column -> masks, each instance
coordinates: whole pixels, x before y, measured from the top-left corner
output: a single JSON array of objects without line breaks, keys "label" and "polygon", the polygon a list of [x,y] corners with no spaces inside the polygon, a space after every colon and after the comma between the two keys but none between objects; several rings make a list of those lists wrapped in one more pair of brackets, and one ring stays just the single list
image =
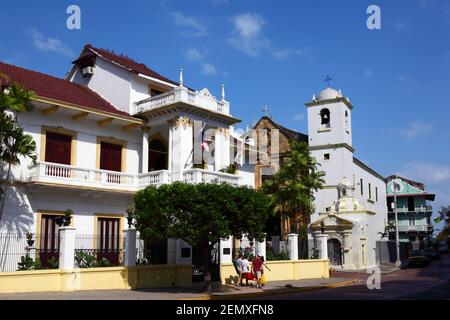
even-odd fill
[{"label": "column", "polygon": [[136,236],[137,232],[136,229],[127,229],[123,230],[124,239],[123,248],[125,252],[124,257],[124,266],[127,267],[131,267],[136,265],[136,254],[137,256],[136,247]]},{"label": "column", "polygon": [[223,168],[222,159],[221,161],[223,150],[222,151],[223,146],[223,143],[222,138],[223,140],[222,128],[217,128],[215,131],[214,155],[214,170],[217,171]]},{"label": "column", "polygon": [[232,245],[233,237],[230,236],[229,238],[220,240],[220,263],[223,264],[228,264],[232,263]]},{"label": "column", "polygon": [[320,259],[328,259],[328,252],[327,245],[328,235],[324,234],[320,234],[316,235],[316,236],[320,252]]},{"label": "column", "polygon": [[261,242],[256,242],[256,254],[260,254],[259,255],[264,257],[265,261],[267,259],[266,254],[266,238],[263,238],[265,239]]},{"label": "column", "polygon": [[148,164],[149,158],[148,160],[149,152],[149,130],[147,127],[143,127],[142,132],[143,130],[142,150],[142,163],[141,165],[142,169],[142,173],[147,173],[148,171]]},{"label": "column", "polygon": [[177,239],[176,242],[176,255],[175,264],[180,265],[192,265],[192,246],[182,239]]},{"label": "column", "polygon": [[173,166],[172,161],[173,163],[173,121],[171,120],[167,122],[168,124],[168,170],[172,170]]},{"label": "column", "polygon": [[189,118],[185,117],[177,117],[174,122],[172,134],[172,160],[173,180],[183,180],[183,171],[191,167],[192,162],[193,158],[193,126],[192,122]]},{"label": "column", "polygon": [[76,228],[72,227],[59,227],[60,236],[59,259],[59,269],[64,270],[70,270],[74,269],[75,242],[75,232]]},{"label": "column", "polygon": [[290,233],[292,234],[288,234],[288,240],[289,254],[290,260],[298,260],[298,234]]}]

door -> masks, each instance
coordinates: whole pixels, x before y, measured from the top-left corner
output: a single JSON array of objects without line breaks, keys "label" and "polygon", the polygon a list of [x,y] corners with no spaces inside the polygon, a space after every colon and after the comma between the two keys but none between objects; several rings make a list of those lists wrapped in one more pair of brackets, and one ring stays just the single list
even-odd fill
[{"label": "door", "polygon": [[[110,171],[122,172],[122,145],[103,142],[101,142],[100,159],[100,169]],[[112,174],[107,174],[107,182],[114,183],[120,183],[120,175]]]},{"label": "door", "polygon": [[327,241],[328,251],[328,257],[330,261],[330,264],[333,265],[337,266],[338,265],[342,265],[341,249],[341,245],[338,239],[330,239]]},{"label": "door", "polygon": [[[72,136],[58,133],[50,132],[46,132],[45,151],[45,162],[62,164],[65,165],[71,165],[71,151]],[[65,168],[56,168],[49,165],[46,170],[46,174],[51,176],[68,177],[70,176],[70,170]]]},{"label": "door", "polygon": [[167,160],[167,151],[165,145],[159,140],[155,139],[150,142],[149,147],[148,168],[149,172],[153,171],[162,170],[167,170],[168,165]]},{"label": "door", "polygon": [[57,264],[59,260],[59,230],[56,221],[57,217],[62,217],[62,215],[48,215],[44,214],[41,216],[40,245],[39,243],[38,255],[40,259],[42,267],[45,269],[53,268],[57,268]]},{"label": "door", "polygon": [[97,251],[97,260],[100,261],[104,258],[108,260],[108,261],[112,266],[120,264],[120,233],[119,235],[120,228],[120,218],[98,218],[97,227],[98,236]]}]

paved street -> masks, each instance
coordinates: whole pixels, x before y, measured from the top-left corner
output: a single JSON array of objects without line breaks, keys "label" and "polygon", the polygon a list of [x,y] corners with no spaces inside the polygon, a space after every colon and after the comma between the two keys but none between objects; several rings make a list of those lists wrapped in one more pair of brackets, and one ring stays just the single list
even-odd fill
[{"label": "paved street", "polygon": [[[387,299],[450,299],[450,256],[446,255],[439,261],[434,262],[426,268],[407,269],[387,274],[381,275],[381,290],[369,290],[365,284],[369,274],[352,272],[338,272],[328,279],[320,279],[271,282],[262,290],[251,288],[240,288],[232,286],[222,286],[216,283],[214,287],[215,294],[211,297],[200,292],[201,284],[185,289],[170,288],[162,289],[132,290],[111,290],[64,292],[7,294],[0,294],[0,300],[21,299],[30,300],[150,300],[198,299],[202,300],[217,299],[300,300],[318,300]],[[359,281],[356,285],[351,284],[355,279]]]},{"label": "paved street", "polygon": [[450,299],[450,256],[446,255],[439,261],[434,262],[426,268],[405,269],[381,276],[381,290],[369,290],[366,285],[366,280],[370,274],[356,273],[345,273],[341,272],[336,275],[341,278],[346,277],[354,279],[359,279],[360,283],[355,285],[308,292],[303,292],[285,295],[263,297],[260,299],[295,300],[331,299],[344,300],[361,299],[365,300],[382,299]]},{"label": "paved street", "polygon": [[237,299],[253,297],[263,294],[271,294],[275,292],[278,294],[289,292],[296,292],[306,290],[311,291],[325,288],[350,284],[353,279],[335,277],[326,279],[314,279],[279,281],[275,281],[267,283],[263,290],[252,287],[238,287],[231,285],[223,285],[215,282],[213,286],[214,292],[212,296],[201,292],[202,283],[195,283],[191,288],[170,288],[127,290],[107,290],[85,291],[63,292],[24,293],[10,294],[0,294],[0,300],[179,300],[206,300]]}]

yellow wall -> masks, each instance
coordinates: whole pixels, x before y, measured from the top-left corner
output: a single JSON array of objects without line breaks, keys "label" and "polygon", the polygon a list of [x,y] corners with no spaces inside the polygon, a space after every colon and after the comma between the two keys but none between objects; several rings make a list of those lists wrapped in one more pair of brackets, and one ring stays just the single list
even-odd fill
[{"label": "yellow wall", "polygon": [[154,265],[150,266],[142,266],[126,268],[122,267],[101,268],[89,269],[79,269],[71,271],[51,270],[25,271],[20,271],[4,273],[0,273],[0,293],[41,292],[86,290],[129,289],[167,287],[178,286],[176,287],[190,286],[192,283],[192,267],[179,265]]},{"label": "yellow wall", "polygon": [[[266,264],[272,271],[265,269],[264,273],[267,281],[297,280],[306,279],[325,278],[329,278],[329,260],[313,259],[315,260],[277,261],[267,261]],[[233,264],[223,264],[221,267],[221,273],[222,283],[227,284],[233,284],[238,282],[238,278]]]}]

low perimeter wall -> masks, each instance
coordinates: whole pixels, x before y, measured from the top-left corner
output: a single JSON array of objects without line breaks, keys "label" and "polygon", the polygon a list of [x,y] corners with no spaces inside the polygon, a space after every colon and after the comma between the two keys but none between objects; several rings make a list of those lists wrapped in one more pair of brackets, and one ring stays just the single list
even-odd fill
[{"label": "low perimeter wall", "polygon": [[[302,260],[268,261],[265,263],[272,271],[264,270],[266,281],[298,280],[305,279],[325,278],[329,278],[329,260],[316,259]],[[221,273],[222,283],[227,284],[234,284],[238,282],[238,276],[233,264],[223,264],[221,267]]]},{"label": "low perimeter wall", "polygon": [[59,291],[93,290],[120,289],[133,289],[146,288],[169,287],[175,286],[180,287],[190,286],[192,283],[192,267],[189,265],[152,265],[153,266],[125,267],[97,268],[93,269],[78,269],[66,271],[62,270],[52,270],[20,271],[4,273],[0,273],[0,293],[40,292]]}]

